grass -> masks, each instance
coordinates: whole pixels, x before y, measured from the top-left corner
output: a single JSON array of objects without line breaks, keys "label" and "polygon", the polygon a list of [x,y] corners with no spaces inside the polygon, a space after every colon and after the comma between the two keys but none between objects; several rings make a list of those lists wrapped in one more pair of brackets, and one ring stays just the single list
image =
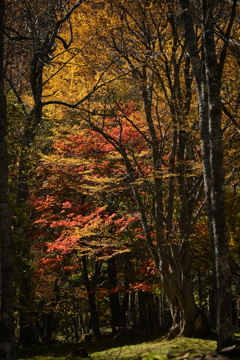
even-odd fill
[{"label": "grass", "polygon": [[[92,360],[103,360],[107,359],[114,360],[130,360],[143,358],[147,354],[152,354],[160,356],[164,357],[169,350],[172,353],[178,353],[190,349],[195,349],[204,351],[216,349],[216,339],[196,339],[179,337],[170,341],[167,340],[165,334],[159,334],[154,336],[138,336],[97,341],[93,341],[83,344],[63,344],[47,346],[39,346],[29,349],[20,349],[18,354],[19,360],[65,360],[67,356],[71,351],[72,348],[82,346],[86,348]],[[74,358],[78,360],[82,358]],[[145,358],[151,359],[146,356]]]},{"label": "grass", "polygon": [[159,355],[164,357],[168,351],[173,353],[180,352],[187,349],[192,348],[205,350],[214,349],[216,348],[216,341],[212,340],[193,339],[183,338],[180,337],[176,339],[169,341],[166,340],[166,337],[155,337],[157,338],[145,339],[142,338],[138,343],[132,344],[124,344],[123,346],[117,345],[113,348],[102,351],[94,352],[90,355],[96,360],[109,359],[119,359],[129,360],[139,358],[145,354],[150,353],[155,355]]}]

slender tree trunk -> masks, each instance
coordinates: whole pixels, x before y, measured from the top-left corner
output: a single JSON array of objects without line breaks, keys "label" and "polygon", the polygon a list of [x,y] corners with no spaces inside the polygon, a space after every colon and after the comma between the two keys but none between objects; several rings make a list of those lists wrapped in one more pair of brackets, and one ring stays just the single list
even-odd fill
[{"label": "slender tree trunk", "polygon": [[95,339],[100,339],[101,337],[101,335],[99,327],[99,318],[97,310],[95,295],[95,293],[91,292],[88,294],[89,305],[91,318],[90,318],[93,335]]},{"label": "slender tree trunk", "polygon": [[78,312],[75,301],[75,297],[73,301],[73,309],[74,315],[73,313],[74,319],[74,325],[75,339],[76,343],[79,341],[80,337],[79,320]]},{"label": "slender tree trunk", "polygon": [[4,90],[4,71],[3,67],[4,49],[4,23],[5,5],[3,0],[0,0],[0,110],[0,190],[0,257],[0,276],[1,274],[0,283],[0,355],[1,360],[11,360],[16,359],[14,331],[12,314],[13,310],[13,286],[12,282],[13,264],[12,242],[11,227],[11,220],[9,203],[8,182],[8,160],[7,137],[7,115],[6,100]]},{"label": "slender tree trunk", "polygon": [[116,288],[117,284],[117,280],[116,278],[117,274],[116,267],[116,261],[115,257],[113,257],[108,260],[108,271],[109,291],[110,289],[109,295],[110,307],[111,317],[111,321],[112,331],[115,336],[116,334],[116,328],[119,327],[125,326],[126,325],[122,323],[121,314],[121,308],[119,298],[119,292],[117,291],[111,291]]},{"label": "slender tree trunk", "polygon": [[140,331],[148,331],[149,329],[149,320],[147,311],[146,294],[146,293],[140,290],[138,290],[138,303],[139,319]]},{"label": "slender tree trunk", "polygon": [[33,314],[28,310],[32,308],[32,299],[31,295],[32,291],[31,276],[31,266],[29,265],[30,253],[30,245],[25,233],[26,221],[28,215],[27,212],[28,188],[29,176],[28,178],[27,160],[25,152],[27,150],[22,150],[23,152],[20,157],[19,172],[18,176],[17,193],[15,208],[17,212],[14,217],[14,231],[13,235],[14,245],[18,250],[17,265],[21,270],[21,275],[18,284],[19,288],[18,305],[20,334],[19,339],[19,346],[32,346],[36,345],[37,341],[34,331],[35,328],[32,317]]},{"label": "slender tree trunk", "polygon": [[93,276],[94,279],[92,280],[93,284],[91,285],[89,280],[89,276],[87,266],[87,257],[83,255],[82,260],[83,265],[82,268],[82,272],[85,286],[88,293],[88,300],[90,312],[90,320],[94,338],[96,339],[100,339],[101,335],[99,325],[99,317],[96,304],[96,300],[94,288],[96,284],[98,277],[98,264],[95,264],[95,272]]},{"label": "slender tree trunk", "polygon": [[136,294],[137,293],[133,292],[129,295],[130,297],[130,324],[131,330],[136,330],[137,328],[136,310]]},{"label": "slender tree trunk", "polygon": [[160,330],[159,317],[158,319],[157,305],[155,302],[155,298],[152,292],[148,292],[147,295],[148,316],[149,320],[149,332],[152,333],[156,333]]}]

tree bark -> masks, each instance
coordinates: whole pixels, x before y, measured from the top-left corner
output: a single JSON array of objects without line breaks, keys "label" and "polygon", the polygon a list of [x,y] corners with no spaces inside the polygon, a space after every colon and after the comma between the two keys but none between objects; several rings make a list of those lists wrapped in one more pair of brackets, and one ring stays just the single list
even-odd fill
[{"label": "tree bark", "polygon": [[214,29],[213,27],[214,21],[212,12],[214,3],[210,1],[207,7],[203,0],[203,39],[206,68],[206,72],[208,100],[209,134],[210,150],[211,178],[211,202],[208,212],[211,213],[210,220],[210,228],[212,229],[213,241],[212,240],[214,254],[213,261],[214,272],[216,276],[216,327],[218,335],[218,350],[236,343],[233,330],[232,311],[230,304],[232,303],[231,286],[231,273],[229,261],[228,239],[226,226],[225,209],[224,169],[223,168],[223,152],[222,139],[221,118],[222,112],[220,96],[220,80],[214,40]]},{"label": "tree bark", "polygon": [[13,308],[13,285],[12,281],[13,265],[12,240],[11,229],[11,221],[9,201],[8,182],[8,160],[7,137],[7,109],[4,88],[4,69],[3,65],[4,53],[4,25],[5,5],[4,0],[0,0],[0,110],[1,108],[0,117],[0,194],[0,262],[0,313],[0,358],[3,360],[12,360],[16,359],[16,351],[14,333],[13,318],[12,314]]},{"label": "tree bark", "polygon": [[113,257],[108,260],[108,273],[109,291],[110,289],[109,295],[110,307],[111,317],[111,321],[112,331],[115,336],[117,332],[116,329],[118,327],[123,327],[126,325],[122,322],[121,311],[121,307],[119,299],[119,293],[120,292],[116,291],[111,292],[111,290],[115,289],[117,285],[117,281],[116,276],[117,276],[116,265],[116,261],[115,257]]},{"label": "tree bark", "polygon": [[160,326],[157,309],[156,299],[153,294],[152,292],[148,292],[147,295],[147,305],[148,309],[149,327],[149,333],[156,333],[160,331]]},{"label": "tree bark", "polygon": [[88,300],[90,312],[90,320],[91,326],[93,333],[94,338],[96,339],[100,339],[101,335],[99,325],[99,317],[96,304],[95,289],[97,282],[99,273],[98,273],[100,269],[97,263],[95,263],[95,271],[93,275],[92,284],[90,283],[87,265],[87,258],[86,256],[82,256],[82,273],[85,287],[88,293]]},{"label": "tree bark", "polygon": [[[205,321],[204,320],[199,312],[194,300],[190,268],[191,264],[190,259],[189,250],[187,249],[181,262],[175,265],[171,272],[167,269],[167,265],[166,263],[162,269],[163,275],[163,285],[170,307],[172,319],[172,325],[168,335],[169,339],[171,339],[178,335],[181,335],[189,337],[203,335],[206,331]],[[200,326],[196,325],[200,323]]]},{"label": "tree bark", "polygon": [[[224,176],[221,119],[222,112],[220,95],[221,83],[221,74],[224,61],[224,57],[221,57],[221,69],[219,66],[215,46],[214,32],[216,20],[213,15],[215,2],[210,0],[208,1],[202,1],[202,33],[203,55],[201,60],[194,30],[194,26],[190,11],[190,4],[189,0],[181,0],[182,14],[185,30],[185,38],[192,65],[198,93],[198,98],[200,119],[201,137],[202,141],[204,184],[208,215],[210,238],[212,250],[212,263],[215,294],[216,323],[216,327],[218,338],[218,350],[236,343],[233,329],[231,303],[232,303],[231,288],[231,275],[229,261],[228,239],[226,226],[225,211]],[[232,10],[233,12],[237,2],[234,2]]]}]

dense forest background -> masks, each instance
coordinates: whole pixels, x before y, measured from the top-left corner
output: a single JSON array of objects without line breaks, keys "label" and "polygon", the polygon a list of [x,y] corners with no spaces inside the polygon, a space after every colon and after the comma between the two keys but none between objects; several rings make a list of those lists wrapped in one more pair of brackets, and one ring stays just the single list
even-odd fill
[{"label": "dense forest background", "polygon": [[24,0],[17,3],[1,0],[0,37],[0,167],[1,313],[0,348],[2,359],[16,359],[15,339],[21,347],[56,341],[79,341],[84,334],[91,334],[94,338],[158,332],[161,328],[168,329],[168,339],[180,335],[191,337],[206,336],[212,327],[218,332],[218,349],[235,343],[233,327],[239,325],[239,240],[240,232],[239,169],[240,41],[240,9],[238,1],[109,0],[101,1]]}]

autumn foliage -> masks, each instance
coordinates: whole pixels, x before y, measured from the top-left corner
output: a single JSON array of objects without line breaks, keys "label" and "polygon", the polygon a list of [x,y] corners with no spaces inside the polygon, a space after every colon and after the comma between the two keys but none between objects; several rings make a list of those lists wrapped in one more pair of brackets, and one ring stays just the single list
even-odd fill
[{"label": "autumn foliage", "polygon": [[[82,334],[92,331],[95,338],[100,338],[104,329],[111,329],[112,336],[118,336],[117,328],[128,328],[139,333],[158,331],[160,327],[168,329],[169,338],[179,335],[200,336],[207,334],[208,323],[215,323],[213,289],[215,271],[210,262],[219,254],[214,249],[215,243],[211,240],[215,230],[211,219],[218,207],[209,210],[217,193],[209,190],[214,183],[216,187],[221,183],[212,179],[217,173],[215,166],[222,159],[221,188],[226,194],[226,201],[222,201],[228,226],[227,241],[230,246],[230,265],[233,275],[238,272],[239,254],[239,167],[238,163],[239,143],[239,31],[235,15],[238,2],[224,2],[222,9],[210,0],[211,11],[207,12],[203,0],[202,6],[190,1],[193,31],[195,39],[193,52],[186,28],[185,0],[173,1],[126,0],[87,1],[60,1],[20,2],[17,7],[9,2],[6,20],[6,82],[9,124],[8,152],[9,156],[9,184],[15,257],[16,312],[18,317],[20,342],[24,345],[50,341],[53,337],[66,340],[79,340]],[[205,91],[215,81],[219,100],[210,107],[213,91]],[[216,59],[217,75],[210,78],[212,73],[208,68]],[[215,50],[215,57],[209,57],[207,51],[211,44]],[[234,297],[238,298],[238,282],[234,277]],[[213,162],[214,149],[223,151]],[[218,147],[212,142],[219,130]],[[212,26],[212,31],[202,32],[203,26]],[[216,108],[220,111],[215,119],[211,111]],[[35,329],[33,340],[26,329]],[[206,176],[206,167],[211,162],[212,167]],[[217,128],[212,121],[221,119]],[[213,16],[215,21],[208,23],[209,16]],[[26,293],[30,294],[26,304]]]}]

